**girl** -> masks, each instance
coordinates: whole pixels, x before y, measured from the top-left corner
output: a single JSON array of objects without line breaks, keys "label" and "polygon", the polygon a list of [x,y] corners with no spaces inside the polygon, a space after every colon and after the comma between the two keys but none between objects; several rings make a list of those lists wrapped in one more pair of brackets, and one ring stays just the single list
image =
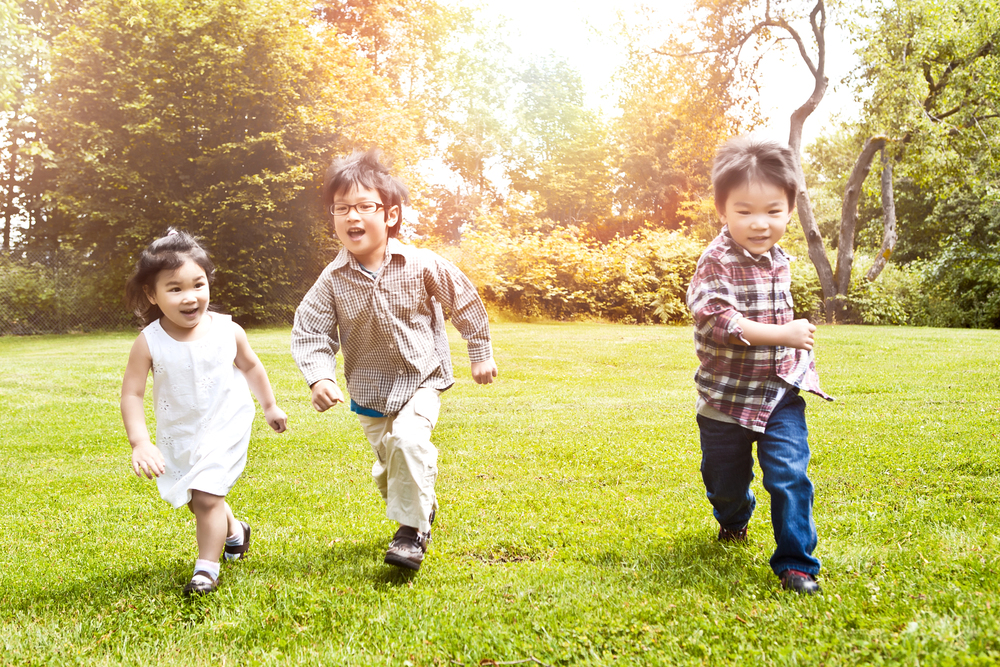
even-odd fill
[{"label": "girl", "polygon": [[[214,278],[214,267],[206,251],[189,235],[171,228],[166,236],[153,242],[142,254],[126,286],[126,298],[145,326],[131,348],[122,386],[121,412],[132,451],[132,468],[139,477],[156,478],[160,496],[175,508],[186,504],[195,516],[198,554],[192,579],[184,588],[184,595],[213,592],[218,586],[221,552],[228,559],[242,559],[250,545],[250,525],[237,519],[224,499],[244,469],[255,410],[248,386],[262,406],[268,424],[279,434],[286,429],[287,417],[278,406],[265,369],[249,345],[245,331],[228,316],[209,311],[209,286]],[[143,406],[146,381],[151,368],[157,428],[155,446],[150,439]]]}]

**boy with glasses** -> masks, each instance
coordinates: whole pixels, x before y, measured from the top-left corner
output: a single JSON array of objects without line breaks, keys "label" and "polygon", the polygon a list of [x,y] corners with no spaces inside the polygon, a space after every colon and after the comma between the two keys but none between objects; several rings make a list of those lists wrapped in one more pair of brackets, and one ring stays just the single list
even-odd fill
[{"label": "boy with glasses", "polygon": [[473,380],[488,385],[498,374],[493,358],[487,314],[474,286],[456,266],[429,250],[412,248],[397,241],[404,203],[408,203],[408,189],[380,163],[378,149],[335,160],[326,173],[322,194],[343,249],[321,274],[296,311],[291,344],[293,356],[312,390],[312,405],[320,413],[345,400],[335,378],[335,354],[342,348],[351,410],[356,413],[376,458],[371,472],[386,504],[386,516],[400,524],[385,556],[385,563],[418,571],[425,555],[437,504],[434,486],[437,473],[437,450],[429,440],[438,417],[441,393],[454,383],[442,308],[448,309],[452,321],[467,343]]}]

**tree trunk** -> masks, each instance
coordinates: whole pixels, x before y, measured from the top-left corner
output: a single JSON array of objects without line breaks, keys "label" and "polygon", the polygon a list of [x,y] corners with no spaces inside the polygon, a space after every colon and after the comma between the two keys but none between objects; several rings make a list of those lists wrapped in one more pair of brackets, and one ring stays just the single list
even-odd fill
[{"label": "tree trunk", "polygon": [[[855,233],[858,214],[857,208],[863,184],[869,174],[872,161],[876,152],[883,150],[888,138],[883,136],[877,136],[867,139],[857,159],[846,185],[843,197],[835,278],[837,295],[847,295],[849,291],[854,259]],[[844,303],[838,302],[837,318],[842,318],[844,314]]]},{"label": "tree trunk", "polygon": [[8,121],[7,126],[10,130],[8,150],[9,160],[0,189],[4,194],[2,240],[2,249],[5,253],[10,251],[13,222],[18,209],[15,200],[15,186],[18,144],[18,132],[17,128],[20,120],[18,116],[19,108],[15,108],[11,117]]},{"label": "tree trunk", "polygon": [[814,77],[814,88],[806,102],[792,113],[790,120],[789,145],[794,155],[799,186],[796,201],[799,219],[808,245],[809,256],[817,272],[823,294],[824,309],[827,321],[833,321],[837,298],[837,294],[833,271],[826,253],[825,245],[814,216],[806,186],[804,172],[801,165],[802,134],[805,121],[817,107],[823,98],[828,85],[828,79],[825,74],[825,28],[826,18],[823,0],[817,1],[809,17],[817,48],[817,57],[815,65],[808,56],[801,36],[782,21],[778,26],[790,33],[797,45],[801,56]]},{"label": "tree trunk", "polygon": [[884,268],[897,240],[896,223],[896,217],[894,201],[892,161],[883,147],[881,159],[882,165],[881,190],[881,200],[883,212],[884,235],[881,249],[873,264],[866,274],[866,279],[871,282],[875,280]]}]

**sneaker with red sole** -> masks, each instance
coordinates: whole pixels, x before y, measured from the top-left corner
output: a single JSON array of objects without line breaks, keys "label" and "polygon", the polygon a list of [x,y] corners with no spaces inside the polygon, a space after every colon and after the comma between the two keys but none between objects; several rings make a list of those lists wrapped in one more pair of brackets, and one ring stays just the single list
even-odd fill
[{"label": "sneaker with red sole", "polygon": [[780,577],[782,588],[786,590],[790,590],[800,594],[810,595],[820,593],[821,589],[819,585],[816,581],[815,576],[795,569],[786,569],[780,573]]}]

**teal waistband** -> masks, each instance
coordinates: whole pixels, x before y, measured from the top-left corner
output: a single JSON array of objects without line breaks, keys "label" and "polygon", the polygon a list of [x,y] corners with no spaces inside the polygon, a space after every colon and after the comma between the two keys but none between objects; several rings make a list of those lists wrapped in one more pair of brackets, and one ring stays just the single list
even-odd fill
[{"label": "teal waistband", "polygon": [[350,409],[357,414],[375,418],[383,418],[387,416],[379,411],[361,406],[352,399],[350,401]]}]

